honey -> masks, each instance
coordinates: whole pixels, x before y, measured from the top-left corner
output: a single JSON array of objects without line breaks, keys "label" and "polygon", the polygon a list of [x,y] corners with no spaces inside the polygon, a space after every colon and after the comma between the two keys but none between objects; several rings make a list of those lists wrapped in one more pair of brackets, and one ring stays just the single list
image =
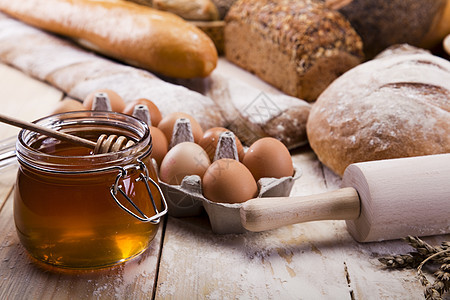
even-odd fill
[{"label": "honey", "polygon": [[17,232],[21,242],[30,255],[43,262],[59,267],[80,269],[105,267],[126,261],[143,252],[157,233],[160,216],[165,213],[161,194],[156,182],[156,174],[152,166],[150,157],[151,139],[147,126],[128,116],[104,112],[82,112],[57,115],[38,121],[45,125],[90,139],[95,141],[100,133],[113,134],[119,133],[137,141],[136,146],[114,153],[91,155],[90,150],[26,131],[21,132],[17,146],[17,155],[20,165],[17,178],[14,201],[14,216]]}]

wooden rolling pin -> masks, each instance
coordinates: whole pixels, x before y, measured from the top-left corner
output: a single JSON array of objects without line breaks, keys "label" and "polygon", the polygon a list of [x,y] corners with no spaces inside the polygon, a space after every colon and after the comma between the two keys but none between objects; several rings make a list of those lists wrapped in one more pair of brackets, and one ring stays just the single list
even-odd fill
[{"label": "wooden rolling pin", "polygon": [[362,242],[397,239],[409,235],[424,236],[450,233],[450,153],[445,154],[357,163],[348,166],[343,176],[342,189],[322,194],[299,197],[261,198],[249,200],[242,205],[240,212],[242,225],[249,231],[262,231],[296,223],[321,220],[346,220],[348,231],[357,241]]}]

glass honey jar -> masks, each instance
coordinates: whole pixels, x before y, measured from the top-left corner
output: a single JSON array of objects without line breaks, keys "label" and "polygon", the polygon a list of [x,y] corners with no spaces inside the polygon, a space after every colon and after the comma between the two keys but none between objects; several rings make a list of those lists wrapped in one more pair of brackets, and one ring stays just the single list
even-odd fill
[{"label": "glass honey jar", "polygon": [[102,134],[110,134],[122,135],[136,143],[132,146],[120,151],[94,155],[90,149],[64,142],[27,130],[22,130],[19,134],[16,146],[16,154],[19,164],[14,199],[14,218],[19,239],[29,254],[38,260],[57,267],[76,269],[87,269],[107,267],[126,261],[143,252],[157,233],[161,217],[167,212],[167,205],[157,182],[156,173],[151,162],[152,141],[148,126],[143,122],[131,116],[110,112],[86,111],[66,113],[50,116],[36,121],[37,124],[94,141]]}]

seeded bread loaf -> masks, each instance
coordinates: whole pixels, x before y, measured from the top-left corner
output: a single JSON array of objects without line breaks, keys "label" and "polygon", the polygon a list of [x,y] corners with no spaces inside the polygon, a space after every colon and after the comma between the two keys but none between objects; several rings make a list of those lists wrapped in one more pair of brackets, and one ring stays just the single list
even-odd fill
[{"label": "seeded bread loaf", "polygon": [[450,62],[420,49],[411,46],[403,45],[387,49],[374,59],[352,69],[333,82],[320,96],[312,108],[307,124],[307,133],[310,144],[320,161],[341,176],[348,164],[365,161],[443,153],[450,153]]},{"label": "seeded bread loaf", "polygon": [[245,69],[250,71],[287,94],[293,96],[310,101],[315,100],[320,93],[336,78],[349,69],[360,63],[363,57],[361,39],[345,18],[335,11],[326,9],[322,2],[311,0],[239,0],[231,8],[226,17],[225,33],[225,52],[226,58]]}]

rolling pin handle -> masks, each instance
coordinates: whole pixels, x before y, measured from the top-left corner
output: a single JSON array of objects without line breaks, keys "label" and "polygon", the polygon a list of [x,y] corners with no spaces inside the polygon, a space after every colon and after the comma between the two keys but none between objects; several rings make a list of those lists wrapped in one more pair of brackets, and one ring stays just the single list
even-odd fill
[{"label": "rolling pin handle", "polygon": [[265,198],[258,198],[249,200],[244,203],[240,209],[240,216],[243,227],[250,231],[263,231],[277,228],[283,226],[298,223],[322,220],[352,220],[358,218],[360,211],[360,200],[357,192],[353,187],[349,187],[329,192],[315,195],[291,197]]}]

